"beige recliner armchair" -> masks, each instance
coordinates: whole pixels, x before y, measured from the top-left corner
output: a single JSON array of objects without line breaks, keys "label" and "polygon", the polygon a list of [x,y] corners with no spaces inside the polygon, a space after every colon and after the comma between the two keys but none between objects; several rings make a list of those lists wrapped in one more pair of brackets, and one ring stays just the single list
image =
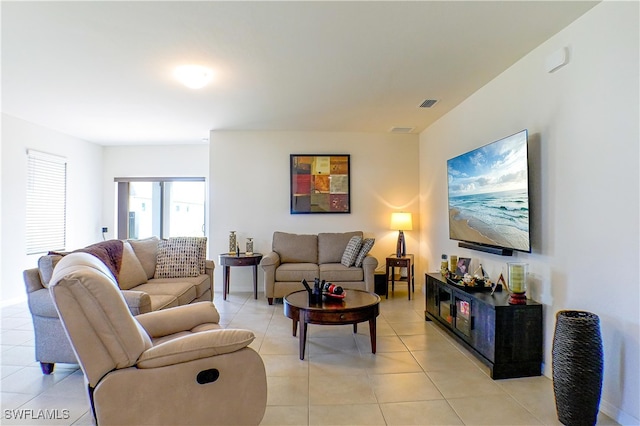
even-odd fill
[{"label": "beige recliner armchair", "polygon": [[98,425],[189,424],[259,424],[266,409],[267,389],[265,369],[261,357],[248,346],[256,336],[249,330],[220,329],[218,313],[212,302],[202,302],[149,313],[133,317],[108,268],[94,256],[86,253],[73,253],[62,258],[53,273],[50,289],[57,310],[87,382],[90,402]]}]

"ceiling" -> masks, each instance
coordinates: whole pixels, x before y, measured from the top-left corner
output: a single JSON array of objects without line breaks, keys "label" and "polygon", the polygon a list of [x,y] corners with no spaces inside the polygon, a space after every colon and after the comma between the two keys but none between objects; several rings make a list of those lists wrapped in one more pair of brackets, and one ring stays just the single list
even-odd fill
[{"label": "ceiling", "polygon": [[[409,127],[417,134],[536,47],[594,6],[598,1],[510,1],[270,2],[163,2],[147,1],[129,2],[2,2],[2,112],[101,145],[206,143],[210,130],[242,130],[387,132],[394,127]],[[173,78],[173,68],[186,63],[205,65],[215,70],[214,81],[202,90],[187,89]],[[432,108],[418,108],[426,98],[439,100]]]}]

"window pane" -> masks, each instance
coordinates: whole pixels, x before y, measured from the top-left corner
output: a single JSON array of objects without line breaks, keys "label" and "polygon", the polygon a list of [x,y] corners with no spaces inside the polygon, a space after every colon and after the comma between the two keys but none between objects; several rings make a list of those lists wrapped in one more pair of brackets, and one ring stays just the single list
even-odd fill
[{"label": "window pane", "polygon": [[160,236],[160,216],[161,212],[160,205],[161,199],[160,182],[130,182],[129,187],[128,238],[136,239],[147,238],[153,236]]},{"label": "window pane", "polygon": [[204,236],[204,221],[205,187],[204,182],[200,181],[196,182],[190,181],[174,181],[170,182],[165,182],[165,222],[164,237],[191,236]]}]

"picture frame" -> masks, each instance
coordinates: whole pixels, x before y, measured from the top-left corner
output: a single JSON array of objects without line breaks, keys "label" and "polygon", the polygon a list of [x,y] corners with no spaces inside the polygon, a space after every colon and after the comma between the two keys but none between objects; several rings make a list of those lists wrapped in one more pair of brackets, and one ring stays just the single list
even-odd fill
[{"label": "picture frame", "polygon": [[471,274],[470,269],[471,258],[467,258],[461,257],[458,260],[455,273],[459,276],[462,277],[467,273]]},{"label": "picture frame", "polygon": [[351,213],[350,192],[350,154],[290,154],[290,214],[340,214]]}]

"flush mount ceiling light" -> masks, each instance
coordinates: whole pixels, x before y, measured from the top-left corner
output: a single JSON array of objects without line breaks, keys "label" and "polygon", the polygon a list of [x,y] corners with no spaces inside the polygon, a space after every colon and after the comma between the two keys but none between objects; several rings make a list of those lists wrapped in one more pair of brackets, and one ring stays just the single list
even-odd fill
[{"label": "flush mount ceiling light", "polygon": [[177,79],[188,88],[199,89],[208,84],[213,79],[213,72],[211,69],[197,65],[184,65],[176,68],[174,72]]}]

